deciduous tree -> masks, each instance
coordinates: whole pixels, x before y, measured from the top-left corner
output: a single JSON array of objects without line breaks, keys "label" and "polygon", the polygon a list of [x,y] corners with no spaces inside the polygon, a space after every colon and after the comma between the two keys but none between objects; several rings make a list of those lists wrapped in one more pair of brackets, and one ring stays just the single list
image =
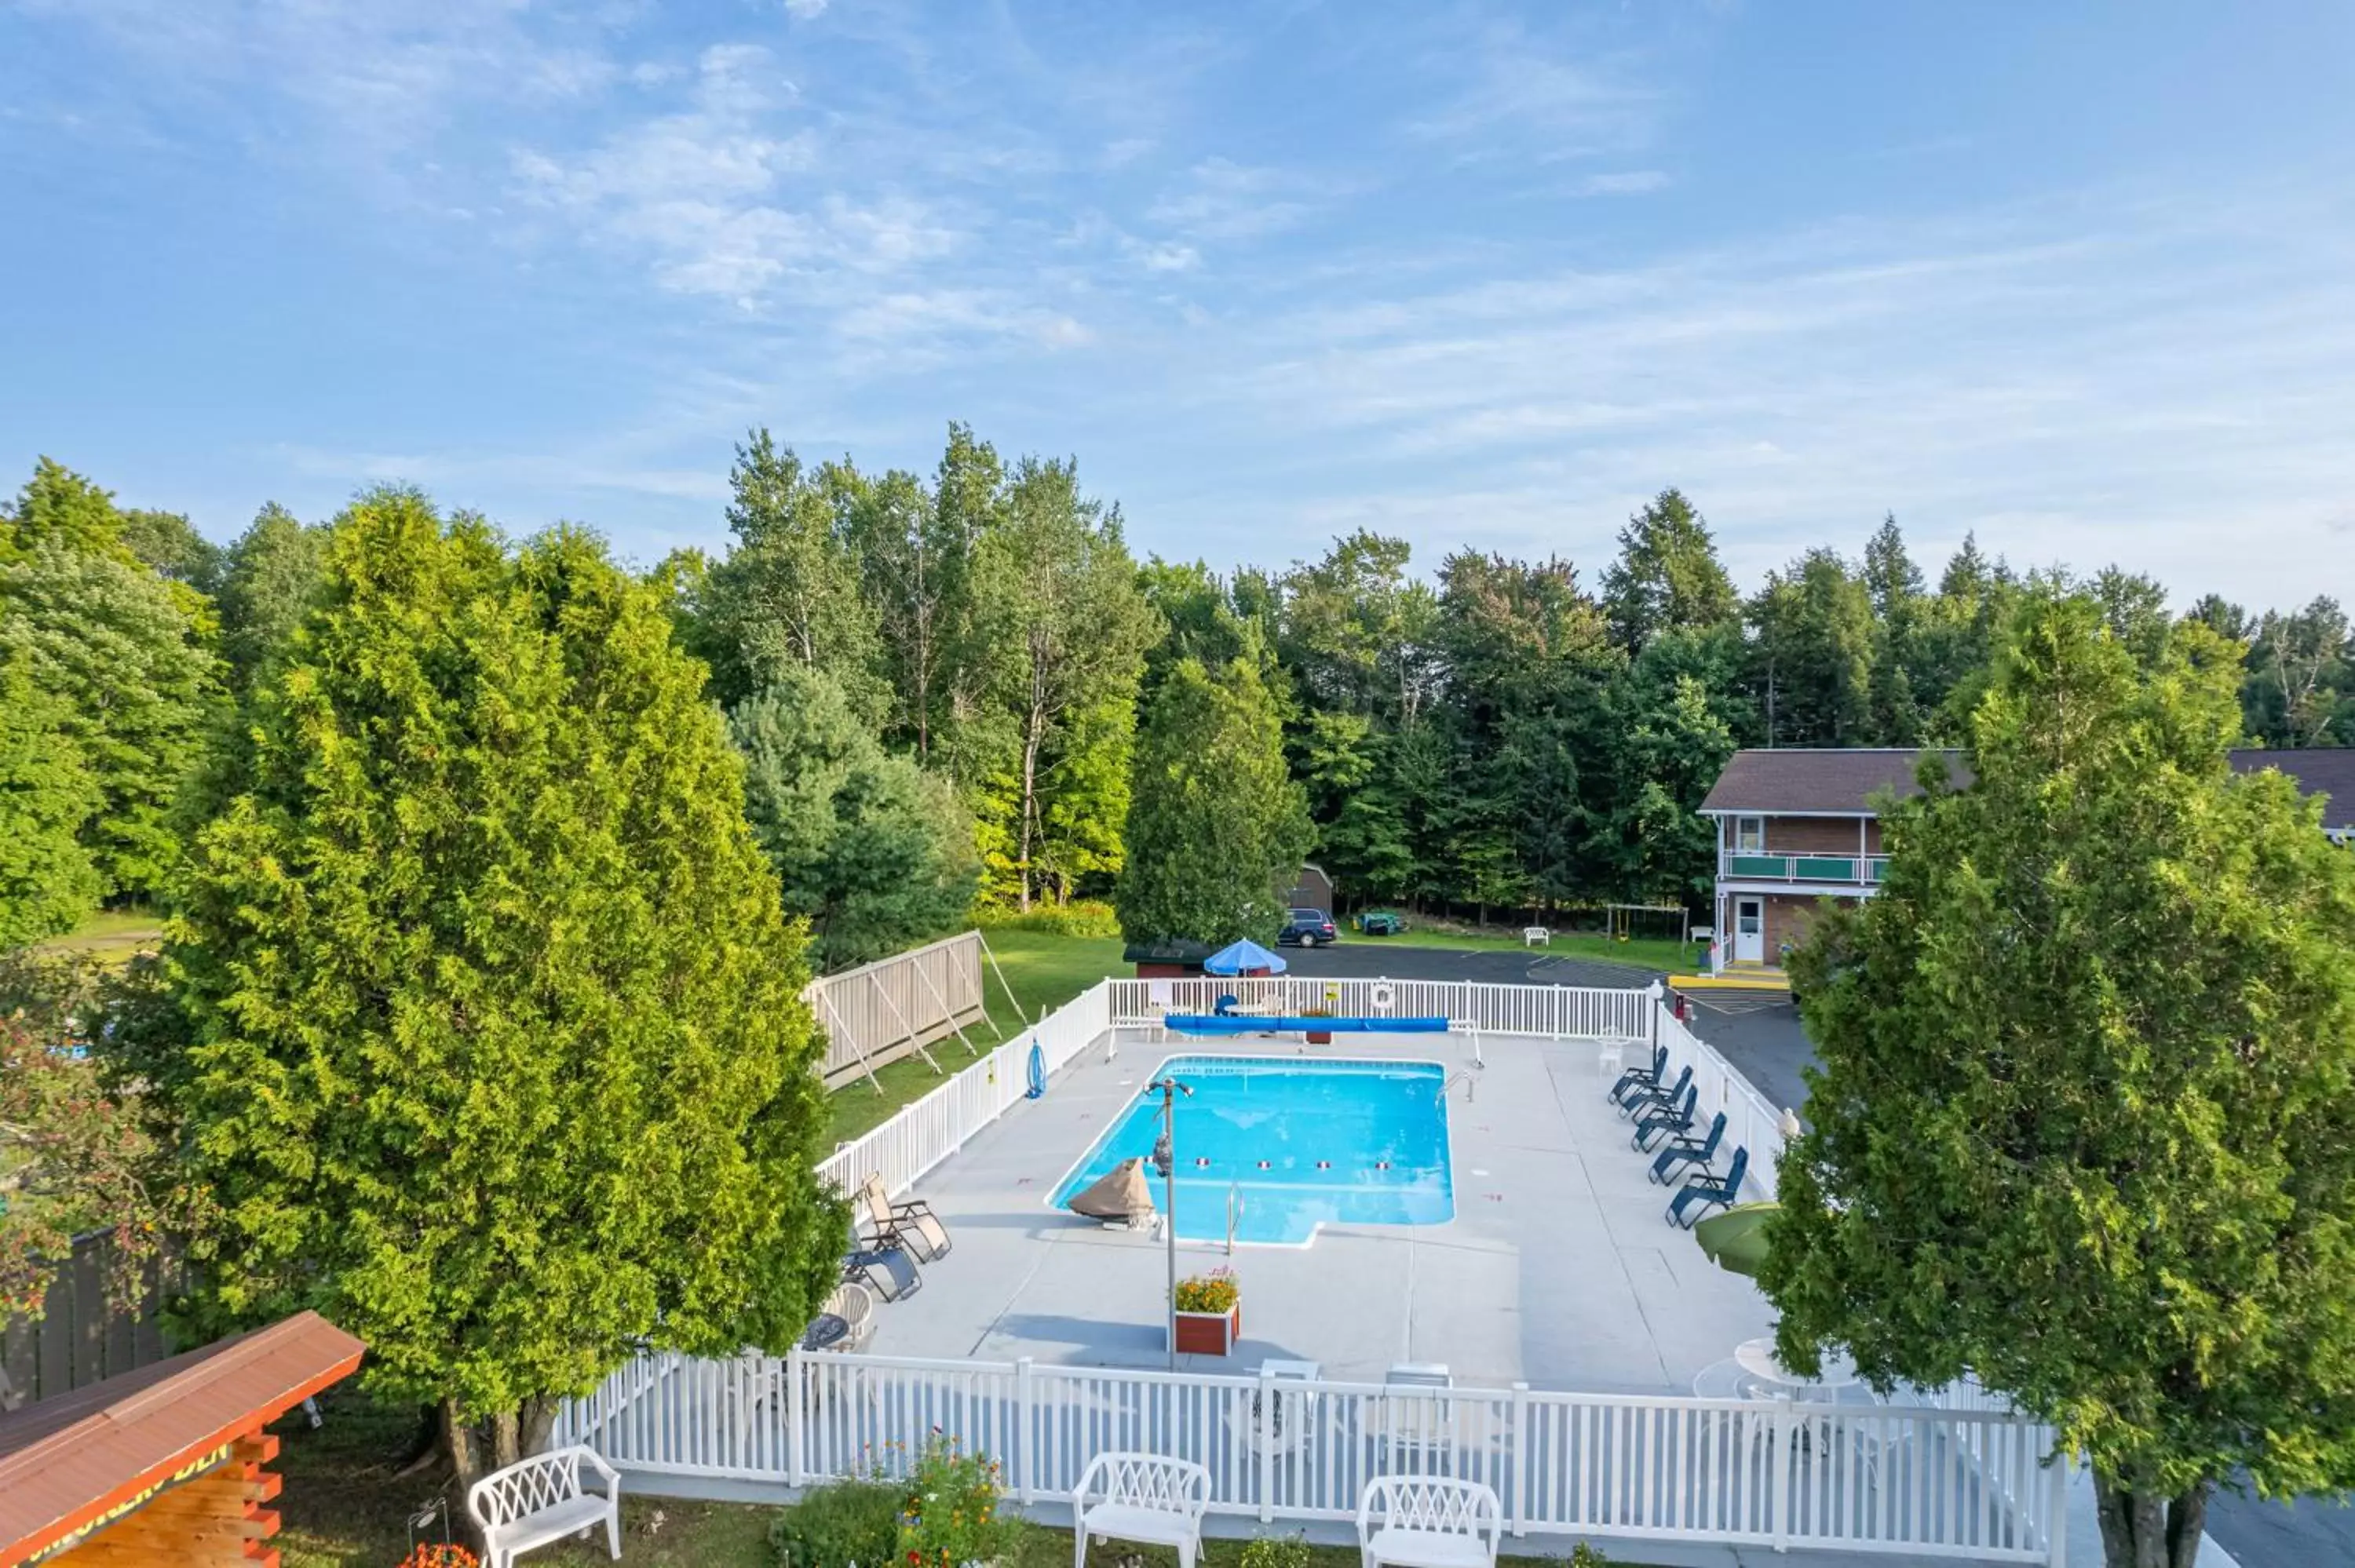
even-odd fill
[{"label": "deciduous tree", "polygon": [[314,1305],[369,1341],[367,1383],[387,1396],[437,1405],[461,1480],[541,1444],[560,1397],[583,1392],[644,1342],[715,1355],[793,1343],[837,1266],[843,1216],[814,1176],[821,1114],[804,952],[743,815],[742,770],[694,662],[676,647],[660,594],[615,568],[591,536],[562,530],[512,551],[479,520],[441,520],[420,494],[383,491],[362,499],[335,526],[326,593],[287,657],[264,667],[238,729],[246,787],[199,831],[167,952],[192,1038],[158,1075],[183,1120],[188,1177],[218,1216],[197,1244],[208,1319],[248,1323]]},{"label": "deciduous tree", "polygon": [[1967,1372],[2057,1428],[2062,1446],[2090,1454],[2112,1568],[2191,1568],[2211,1489],[2242,1474],[2270,1495],[2355,1485],[2355,980],[2345,934],[2355,927],[2355,859],[2327,842],[2314,805],[2278,773],[2234,774],[2225,756],[2241,729],[2233,659],[2204,625],[2179,627],[2147,666],[2110,626],[2101,600],[2042,582],[2025,591],[1968,737],[1974,787],[1883,808],[1891,860],[1879,896],[1825,918],[1793,962],[1822,1068],[1811,1078],[1810,1127],[1785,1157],[1764,1285],[1780,1309],[1780,1354],[1805,1372],[1825,1344],[1848,1346],[1870,1379],[1939,1386]]},{"label": "deciduous tree", "polygon": [[[29,652],[0,653],[0,952],[70,929],[96,905],[101,886],[96,867],[80,838],[80,829],[101,804],[97,783],[83,764],[80,747],[69,732],[65,705],[35,686]],[[0,632],[0,649],[9,641]]]}]

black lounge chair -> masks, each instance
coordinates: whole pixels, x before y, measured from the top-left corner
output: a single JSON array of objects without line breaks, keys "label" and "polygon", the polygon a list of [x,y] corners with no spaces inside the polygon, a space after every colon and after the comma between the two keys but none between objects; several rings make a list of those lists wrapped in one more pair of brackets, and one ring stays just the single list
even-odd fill
[{"label": "black lounge chair", "polygon": [[1657,1107],[1638,1118],[1631,1144],[1637,1150],[1649,1151],[1656,1139],[1689,1134],[1697,1111],[1697,1086],[1687,1085],[1679,1104]]},{"label": "black lounge chair", "polygon": [[1693,1173],[1675,1194],[1667,1212],[1668,1222],[1689,1230],[1712,1208],[1729,1208],[1738,1202],[1746,1170],[1747,1151],[1745,1147],[1737,1149],[1722,1181],[1706,1172]]},{"label": "black lounge chair", "polygon": [[1715,1114],[1706,1136],[1697,1139],[1688,1136],[1671,1138],[1660,1150],[1651,1167],[1650,1181],[1668,1185],[1678,1165],[1690,1164],[1700,1167],[1700,1172],[1714,1177],[1713,1159],[1725,1131],[1727,1116],[1721,1112]]},{"label": "black lounge chair", "polygon": [[1619,1103],[1623,1116],[1633,1118],[1641,1116],[1654,1110],[1670,1107],[1682,1097],[1692,1080],[1692,1066],[1687,1063],[1674,1083],[1665,1089],[1656,1086],[1640,1093],[1632,1093]]},{"label": "black lounge chair", "polygon": [[1656,1087],[1661,1075],[1665,1074],[1668,1058],[1668,1047],[1661,1045],[1654,1048],[1649,1067],[1638,1065],[1628,1068],[1621,1075],[1606,1097],[1614,1103],[1619,1103],[1627,1093],[1639,1088],[1646,1090]]},{"label": "black lounge chair", "polygon": [[844,1279],[863,1284],[885,1302],[897,1301],[922,1289],[922,1277],[908,1249],[893,1245],[849,1254],[844,1264]]}]

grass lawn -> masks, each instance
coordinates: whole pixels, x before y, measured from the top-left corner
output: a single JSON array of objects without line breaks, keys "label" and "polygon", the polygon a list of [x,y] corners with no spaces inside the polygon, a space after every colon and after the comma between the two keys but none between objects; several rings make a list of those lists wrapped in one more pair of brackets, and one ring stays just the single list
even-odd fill
[{"label": "grass lawn", "polygon": [[[314,1432],[298,1409],[278,1424],[284,1489],[274,1505],[283,1520],[276,1544],[283,1568],[395,1568],[411,1544],[408,1518],[451,1489],[440,1466],[404,1480],[396,1477],[417,1438],[413,1418],[347,1388],[323,1396],[326,1424]],[[623,1482],[623,1563],[634,1568],[767,1568],[773,1561],[766,1537],[775,1507],[634,1497]],[[1005,1568],[1065,1568],[1071,1563],[1071,1537],[1067,1531],[1027,1524]],[[587,1542],[569,1542],[535,1552],[526,1561],[535,1568],[580,1568],[609,1563],[601,1529]],[[1142,1552],[1147,1568],[1175,1568],[1175,1552],[1114,1542],[1089,1547],[1089,1568],[1113,1568],[1132,1552]],[[1359,1568],[1355,1547],[1312,1546],[1307,1568]],[[1244,1542],[1213,1538],[1206,1542],[1202,1561],[1217,1568],[1236,1568]],[[439,1542],[443,1533],[436,1523],[417,1538]],[[452,1498],[450,1507],[463,1519],[463,1499]],[[453,1520],[449,1539],[464,1539]]]},{"label": "grass lawn", "polygon": [[[1115,938],[1075,938],[1015,929],[985,930],[984,937],[1005,975],[1006,987],[984,959],[983,985],[989,1011],[986,1027],[967,1026],[975,1048],[985,1052],[1106,976],[1120,972],[1121,941]],[[922,1056],[911,1056],[877,1070],[882,1095],[863,1076],[846,1083],[830,1096],[829,1144],[856,1139],[944,1081]],[[972,1061],[962,1041],[954,1033],[929,1047],[945,1073],[952,1075]],[[1006,995],[1009,985],[1022,1010],[1019,1017]]]},{"label": "grass lawn", "polygon": [[[1636,938],[1619,942],[1596,935],[1571,935],[1556,932],[1546,948],[1527,949],[1532,959],[1550,956],[1625,963],[1659,970],[1678,971],[1698,961],[1702,950],[1699,944],[1681,947],[1672,939]],[[1396,938],[1367,937],[1353,932],[1343,939],[1350,945],[1413,947],[1463,950],[1524,950],[1525,944],[1518,934],[1463,934],[1421,929],[1411,925],[1409,930]]]},{"label": "grass lawn", "polygon": [[88,955],[111,967],[124,964],[139,952],[159,947],[162,938],[161,916],[150,910],[96,911],[72,932],[36,945],[38,948]]}]

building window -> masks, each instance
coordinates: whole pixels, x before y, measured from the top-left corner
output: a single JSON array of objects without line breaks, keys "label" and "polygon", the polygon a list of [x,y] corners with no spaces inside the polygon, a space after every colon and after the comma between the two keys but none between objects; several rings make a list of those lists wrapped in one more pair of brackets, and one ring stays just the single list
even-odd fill
[{"label": "building window", "polygon": [[1734,846],[1736,853],[1763,853],[1764,847],[1764,816],[1740,816],[1735,819],[1734,831]]}]

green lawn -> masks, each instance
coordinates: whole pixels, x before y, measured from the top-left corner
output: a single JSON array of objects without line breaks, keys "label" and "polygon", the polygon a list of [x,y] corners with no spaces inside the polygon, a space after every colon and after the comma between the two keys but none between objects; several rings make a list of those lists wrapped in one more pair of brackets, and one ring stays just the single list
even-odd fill
[{"label": "green lawn", "polygon": [[[966,1032],[977,1051],[986,1052],[1102,979],[1121,971],[1119,938],[1074,938],[1014,929],[1000,929],[983,933],[1007,985],[984,959],[983,985],[990,1011],[986,1027],[968,1026]],[[922,1056],[911,1056],[877,1070],[882,1094],[864,1075],[843,1085],[831,1095],[829,1144],[852,1139],[881,1124],[903,1107],[929,1093],[944,1080]],[[974,1059],[954,1033],[929,1048],[945,1074],[954,1074]],[[1022,1011],[1018,1016],[1006,994],[1009,985]]]},{"label": "green lawn", "polygon": [[139,952],[156,948],[162,938],[161,917],[150,910],[96,911],[72,932],[36,945],[37,948],[85,954],[109,966],[125,964]]},{"label": "green lawn", "polygon": [[[414,1449],[419,1425],[407,1411],[385,1407],[346,1386],[325,1396],[325,1425],[314,1431],[298,1409],[278,1424],[283,1490],[274,1505],[283,1522],[276,1544],[283,1568],[394,1568],[411,1544],[408,1519],[451,1489],[440,1463],[405,1480],[397,1474]],[[780,1510],[764,1506],[635,1497],[623,1483],[623,1562],[634,1568],[768,1568],[773,1560],[766,1541],[769,1523]],[[1005,1568],[1067,1568],[1072,1560],[1070,1531],[1028,1524]],[[568,1542],[530,1554],[531,1568],[580,1568],[609,1563],[601,1530],[588,1542]],[[1089,1547],[1088,1568],[1115,1568],[1122,1559],[1141,1550],[1146,1568],[1175,1568],[1175,1552],[1114,1542]],[[1206,1542],[1201,1561],[1210,1568],[1237,1568],[1244,1542],[1213,1538]],[[1305,1568],[1359,1568],[1355,1547],[1315,1546]],[[435,1524],[416,1538],[439,1542],[442,1531]],[[463,1500],[453,1498],[449,1506],[463,1519]],[[453,1519],[449,1538],[464,1540]]]},{"label": "green lawn", "polygon": [[[1544,948],[1526,948],[1532,959],[1548,956],[1616,962],[1669,971],[1682,970],[1699,960],[1699,944],[1680,948],[1673,939],[1637,938],[1617,942],[1596,935],[1567,935],[1557,931]],[[1524,950],[1525,945],[1518,934],[1463,934],[1421,929],[1411,923],[1409,930],[1397,938],[1365,937],[1353,932],[1343,938],[1346,943],[1367,946],[1418,947],[1458,950]]]}]

